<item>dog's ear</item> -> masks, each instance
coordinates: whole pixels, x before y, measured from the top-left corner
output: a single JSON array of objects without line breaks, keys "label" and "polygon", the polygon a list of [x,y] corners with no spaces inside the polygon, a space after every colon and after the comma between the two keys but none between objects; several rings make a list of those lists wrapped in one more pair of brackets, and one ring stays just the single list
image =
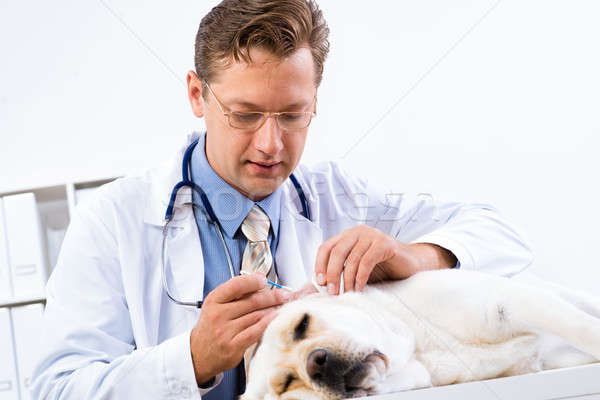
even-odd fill
[{"label": "dog's ear", "polygon": [[312,294],[318,293],[318,291],[315,287],[310,281],[309,283],[305,284],[302,288],[298,290],[293,292],[290,301],[299,299]]},{"label": "dog's ear", "polygon": [[258,347],[262,341],[262,337],[259,341],[253,344],[249,347],[246,350],[244,354],[244,364],[246,380],[248,378],[249,368],[253,358],[258,348]]}]

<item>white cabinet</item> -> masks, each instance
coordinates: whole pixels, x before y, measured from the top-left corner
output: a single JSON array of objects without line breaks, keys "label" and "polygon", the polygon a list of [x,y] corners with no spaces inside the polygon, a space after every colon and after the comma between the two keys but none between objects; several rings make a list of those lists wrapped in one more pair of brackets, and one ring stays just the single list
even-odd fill
[{"label": "white cabinet", "polygon": [[40,343],[40,327],[42,326],[43,308],[43,304],[32,304],[30,305],[11,308],[15,345],[21,400],[32,400],[33,398],[30,392],[33,370],[39,353]]},{"label": "white cabinet", "polygon": [[33,371],[39,352],[40,328],[42,324],[45,296],[46,281],[58,258],[61,245],[74,209],[78,201],[90,196],[97,187],[114,179],[110,178],[87,182],[72,183],[7,192],[3,192],[0,186],[0,400],[27,400],[32,399],[30,392]]},{"label": "white cabinet", "polygon": [[10,266],[14,299],[19,300],[44,297],[44,289],[48,274],[47,267],[47,257],[38,207],[34,192],[7,196],[3,198],[4,213],[8,253],[8,258]]},{"label": "white cabinet", "polygon": [[0,186],[0,308],[26,304],[34,302],[43,302],[45,298],[45,285],[48,277],[57,261],[62,243],[73,211],[78,201],[91,195],[96,188],[116,178],[106,178],[93,181],[62,184],[3,193]]},{"label": "white cabinet", "polygon": [[8,255],[7,238],[5,227],[5,223],[3,201],[0,197],[0,303],[10,301],[13,296],[11,272]]},{"label": "white cabinet", "polygon": [[19,400],[18,383],[17,378],[13,344],[12,326],[11,322],[9,309],[5,308],[0,308],[0,394],[0,400]]}]

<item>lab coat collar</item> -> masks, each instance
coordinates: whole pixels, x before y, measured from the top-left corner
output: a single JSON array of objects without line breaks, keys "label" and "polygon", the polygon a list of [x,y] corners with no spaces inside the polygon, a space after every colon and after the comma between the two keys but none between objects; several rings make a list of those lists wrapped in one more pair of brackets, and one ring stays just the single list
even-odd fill
[{"label": "lab coat collar", "polygon": [[[305,218],[301,213],[301,207],[296,191],[291,184],[285,184],[282,195],[279,231],[279,240],[275,256],[279,279],[285,285],[297,290],[312,278],[318,248],[323,241],[323,233],[320,227],[314,222]],[[309,196],[309,204],[314,204]]]},{"label": "lab coat collar", "polygon": [[[147,172],[144,177],[144,181],[150,186],[150,195],[146,202],[144,214],[144,222],[152,225],[163,226],[165,222],[165,215],[173,187],[182,180],[181,167],[184,153],[188,146],[199,137],[199,132],[192,132],[187,138],[184,144],[179,150],[176,155],[160,166]],[[188,187],[182,187],[178,192],[175,200],[173,217],[168,227],[183,227],[187,226],[186,219],[193,215],[192,207],[188,205],[192,200],[191,189]]]}]

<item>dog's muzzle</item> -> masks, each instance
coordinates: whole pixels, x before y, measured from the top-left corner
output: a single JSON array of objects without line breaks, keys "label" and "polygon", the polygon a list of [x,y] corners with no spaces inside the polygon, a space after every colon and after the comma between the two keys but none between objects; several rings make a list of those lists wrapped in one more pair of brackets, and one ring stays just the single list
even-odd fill
[{"label": "dog's muzzle", "polygon": [[381,353],[377,351],[372,352],[365,357],[351,357],[338,355],[333,351],[321,347],[310,352],[307,358],[306,369],[308,376],[317,384],[345,397],[358,397],[365,396],[373,390],[372,386],[374,375],[380,375],[387,367],[387,358]]}]

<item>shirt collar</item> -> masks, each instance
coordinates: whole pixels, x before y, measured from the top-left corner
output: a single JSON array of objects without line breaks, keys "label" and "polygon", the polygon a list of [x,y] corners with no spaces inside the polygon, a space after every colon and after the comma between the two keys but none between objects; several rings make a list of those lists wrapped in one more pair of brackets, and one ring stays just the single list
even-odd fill
[{"label": "shirt collar", "polygon": [[[278,232],[282,188],[278,187],[274,192],[259,202],[254,202],[243,195],[221,178],[208,163],[205,150],[206,131],[200,135],[197,145],[193,151],[190,168],[193,182],[202,188],[206,194],[215,214],[228,237],[232,238],[255,203],[267,214],[271,222],[272,231],[275,237]],[[193,195],[194,203],[201,204],[199,197],[194,190]]]}]

